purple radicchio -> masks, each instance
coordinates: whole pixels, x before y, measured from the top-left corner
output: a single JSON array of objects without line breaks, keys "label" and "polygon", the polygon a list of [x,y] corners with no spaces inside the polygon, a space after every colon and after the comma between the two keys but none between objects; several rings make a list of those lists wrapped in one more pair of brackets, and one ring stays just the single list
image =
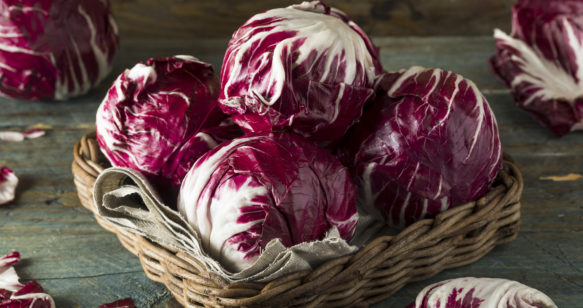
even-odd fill
[{"label": "purple radicchio", "polygon": [[41,286],[33,280],[24,285],[19,283],[19,278],[13,266],[16,263],[20,260],[20,254],[17,252],[13,252],[0,258],[0,307],[15,308],[33,307],[36,308],[56,308],[54,301],[50,295],[46,294]]},{"label": "purple radicchio", "polygon": [[401,228],[423,218],[431,217],[454,206],[477,199],[485,193],[493,181],[501,165],[502,151],[496,120],[486,100],[473,82],[451,72],[438,69],[427,69],[420,67],[414,67],[395,73],[387,73],[379,83],[379,91],[375,100],[354,129],[340,157],[354,169],[355,181],[359,187],[359,205],[368,212],[384,219],[390,226]]},{"label": "purple radicchio", "polygon": [[271,10],[255,15],[235,32],[228,46],[222,65],[220,103],[224,112],[231,114],[235,122],[248,132],[287,129],[314,141],[322,142],[338,140],[362,113],[362,106],[372,94],[375,79],[382,70],[377,49],[360,28],[343,13],[318,1],[314,1]]},{"label": "purple radicchio", "polygon": [[224,140],[233,138],[241,134],[237,126],[220,111],[217,100],[219,83],[210,65],[190,56],[173,57],[150,59],[145,63],[140,63],[122,73],[113,84],[98,110],[96,122],[97,139],[103,153],[114,166],[125,167],[140,171],[162,190],[173,189],[177,191],[183,178],[193,164],[198,158]]},{"label": "purple radicchio", "polygon": [[254,264],[268,242],[277,238],[287,247],[320,239],[333,227],[337,227],[341,237],[348,241],[353,235],[358,218],[355,205],[356,189],[346,168],[332,155],[300,137],[284,133],[253,133],[220,145],[199,159],[184,179],[179,196],[178,206],[180,212],[201,236],[203,247],[209,255],[220,261],[227,270],[240,271]]},{"label": "purple radicchio", "polygon": [[452,308],[456,307],[473,308],[557,308],[555,304],[548,296],[537,290],[517,282],[504,279],[463,277],[439,282],[425,287],[418,295],[415,301],[406,308]]},{"label": "purple radicchio", "polygon": [[110,12],[109,1],[89,0],[66,1],[42,0],[0,0],[0,84],[0,95],[31,100],[61,100],[85,93],[100,82],[110,71],[114,55],[117,50],[119,41],[116,25]]},{"label": "purple radicchio", "polygon": [[498,53],[489,60],[493,71],[511,90],[517,105],[526,110],[542,125],[548,128],[558,136],[564,135],[574,130],[583,129],[583,2],[572,0],[519,0],[513,9],[512,26],[512,34],[508,35],[497,28],[494,33]]},{"label": "purple radicchio", "polygon": [[0,205],[8,204],[14,200],[16,188],[18,184],[18,179],[12,170],[6,167],[0,167]]}]

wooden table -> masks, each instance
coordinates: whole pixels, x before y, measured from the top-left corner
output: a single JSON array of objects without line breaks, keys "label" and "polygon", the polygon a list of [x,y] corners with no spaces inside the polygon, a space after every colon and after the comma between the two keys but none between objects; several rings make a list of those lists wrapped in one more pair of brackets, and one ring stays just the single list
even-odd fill
[{"label": "wooden table", "polygon": [[[112,81],[122,70],[150,57],[178,54],[192,54],[212,64],[219,71],[227,39],[173,41],[124,40],[111,75],[102,85],[85,96],[65,102],[29,102],[0,99],[0,130],[19,130],[34,126],[47,129],[45,137],[20,143],[0,142],[0,166],[6,165],[14,170],[20,179],[16,202],[0,208],[0,255],[15,250],[21,251],[24,260],[16,266],[23,281],[35,279],[55,298],[58,307],[95,307],[103,303],[131,296],[139,307],[179,307],[164,286],[147,279],[137,259],[121,246],[114,235],[102,229],[87,210],[81,207],[72,181],[71,168],[73,144],[82,136],[93,129],[96,109]],[[513,242],[498,247],[482,259],[471,265],[445,271],[430,280],[409,285],[376,307],[405,307],[425,285],[445,279],[464,276],[495,277],[516,280],[546,292],[561,307],[581,307],[583,300],[583,179],[559,182],[541,179],[546,176],[565,175],[570,173],[583,174],[583,132],[573,133],[560,139],[541,127],[527,114],[514,106],[510,94],[490,73],[486,60],[494,51],[493,39],[486,37],[406,38],[374,38],[375,43],[381,47],[383,65],[389,70],[404,68],[415,64],[452,70],[474,80],[488,99],[498,119],[504,150],[515,157],[524,175],[525,185],[522,206],[522,226],[518,238]]]}]

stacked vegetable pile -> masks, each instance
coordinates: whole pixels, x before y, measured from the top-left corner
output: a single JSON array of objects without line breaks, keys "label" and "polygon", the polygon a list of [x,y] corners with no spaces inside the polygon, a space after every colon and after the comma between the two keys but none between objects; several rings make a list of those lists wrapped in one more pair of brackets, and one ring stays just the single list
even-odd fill
[{"label": "stacked vegetable pile", "polygon": [[383,73],[378,50],[360,28],[342,12],[317,1],[268,11],[254,16],[235,32],[228,46],[221,71],[220,86],[210,65],[190,56],[150,59],[121,74],[108,92],[97,113],[97,138],[102,151],[114,166],[128,167],[142,172],[162,194],[169,206],[174,206],[200,235],[205,251],[232,271],[240,271],[253,265],[270,240],[277,239],[287,247],[320,239],[332,229],[337,229],[342,239],[348,242],[353,238],[360,216],[374,217],[393,227],[402,228],[420,219],[431,217],[452,207],[478,198],[488,190],[501,166],[502,152],[496,121],[484,97],[472,82],[452,72],[416,67],[392,73]]}]

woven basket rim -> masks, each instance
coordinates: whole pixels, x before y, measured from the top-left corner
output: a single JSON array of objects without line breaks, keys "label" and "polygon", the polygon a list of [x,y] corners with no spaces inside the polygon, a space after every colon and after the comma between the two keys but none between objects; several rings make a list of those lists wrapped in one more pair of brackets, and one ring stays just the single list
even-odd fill
[{"label": "woven basket rim", "polygon": [[[180,252],[176,252],[148,240],[134,233],[123,230],[103,219],[96,212],[92,197],[92,186],[96,178],[107,166],[106,161],[97,144],[95,132],[91,132],[81,138],[74,146],[73,176],[82,205],[93,213],[98,223],[107,230],[117,234],[123,246],[139,257],[145,272],[150,279],[164,283],[180,303],[186,306],[233,306],[260,305],[299,304],[342,306],[357,301],[365,306],[385,299],[409,282],[426,279],[447,268],[461,266],[478,260],[495,246],[515,239],[519,228],[520,202],[524,184],[522,175],[513,158],[504,153],[504,167],[495,186],[476,201],[468,202],[448,210],[436,216],[418,221],[393,236],[388,235],[380,236],[372,240],[353,255],[337,258],[326,262],[312,271],[296,272],[267,283],[229,283],[221,277],[208,271],[195,258]],[[411,269],[407,262],[413,257],[422,264],[426,262],[426,266],[419,266],[405,273],[413,277],[400,277],[404,271],[398,267]],[[380,284],[380,290],[357,285],[360,280]],[[367,277],[385,277],[396,281],[368,281]],[[478,240],[474,242],[468,236],[472,231]],[[450,258],[451,251],[461,252]],[[382,269],[386,274],[374,272]],[[407,254],[411,254],[411,258],[403,258]],[[384,288],[387,292],[379,292]],[[367,300],[361,302],[364,296]]]}]

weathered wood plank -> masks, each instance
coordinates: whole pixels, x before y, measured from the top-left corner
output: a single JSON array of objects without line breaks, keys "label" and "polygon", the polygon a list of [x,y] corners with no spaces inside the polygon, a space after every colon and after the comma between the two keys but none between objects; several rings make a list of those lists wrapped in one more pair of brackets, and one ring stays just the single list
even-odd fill
[{"label": "weathered wood plank", "polygon": [[[80,206],[72,181],[70,168],[73,143],[93,128],[95,111],[113,77],[127,67],[150,56],[191,53],[212,63],[218,70],[227,39],[210,40],[166,40],[153,43],[147,40],[126,40],[123,44],[112,75],[106,82],[86,96],[66,102],[35,103],[0,99],[0,129],[21,129],[38,123],[48,128],[46,136],[20,143],[0,143],[0,164],[12,167],[21,179],[16,203],[0,208],[0,253],[15,249],[21,251],[25,260],[17,268],[24,280],[37,278],[56,299],[59,307],[91,307],[128,296],[133,297],[139,307],[178,307],[163,286],[148,280],[142,272],[138,259],[125,250],[114,235],[98,226],[89,212]],[[526,113],[513,106],[512,98],[489,72],[485,59],[493,52],[493,41],[490,37],[468,38],[435,38],[379,38],[375,40],[382,48],[382,58],[385,68],[393,70],[416,64],[449,68],[474,80],[485,93],[497,117],[504,148],[516,158],[525,176],[521,233],[516,241],[496,248],[483,259],[471,265],[446,271],[430,280],[410,285],[376,307],[405,307],[425,285],[444,279],[463,276],[491,276],[513,279],[543,290],[556,301],[559,307],[577,307],[583,300],[583,249],[581,237],[583,222],[583,179],[565,182],[542,181],[540,177],[573,173],[583,174],[583,131],[557,138],[540,126]]]},{"label": "weathered wood plank", "polygon": [[[473,35],[489,35],[496,26],[508,31],[510,24],[511,8],[515,0],[467,0],[463,1],[421,0],[365,0],[361,1],[331,0],[325,3],[345,11],[367,34],[375,36],[394,36]],[[202,38],[229,37],[238,27],[255,14],[272,8],[288,6],[302,1],[281,1],[273,0],[251,1],[196,1],[172,0],[166,1],[144,0],[112,0],[112,8],[120,29],[122,39],[127,38]]]},{"label": "weathered wood plank", "polygon": [[[108,275],[75,277],[63,279],[39,279],[38,281],[42,286],[53,294],[57,307],[77,307],[81,308],[90,307],[96,307],[102,304],[112,302],[130,296],[132,297],[136,307],[151,307],[169,302],[171,298],[170,294],[162,285],[152,282],[142,273],[128,272]],[[75,296],[71,296],[71,289],[73,289]]]}]

